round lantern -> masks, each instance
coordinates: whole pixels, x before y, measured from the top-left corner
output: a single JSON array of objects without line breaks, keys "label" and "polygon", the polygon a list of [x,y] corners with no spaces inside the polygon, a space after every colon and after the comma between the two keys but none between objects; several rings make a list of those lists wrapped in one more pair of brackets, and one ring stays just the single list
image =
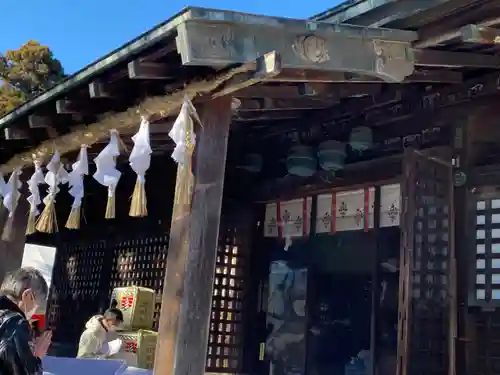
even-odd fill
[{"label": "round lantern", "polygon": [[290,151],[287,157],[286,164],[287,170],[289,174],[302,177],[309,177],[313,175],[317,170],[317,161],[315,156],[314,151],[311,147],[305,146],[294,146]]},{"label": "round lantern", "polygon": [[365,151],[371,148],[373,144],[373,139],[372,130],[367,127],[357,127],[352,130],[350,136],[349,144],[352,149],[361,152]]},{"label": "round lantern", "polygon": [[335,140],[332,140],[321,143],[318,148],[318,155],[320,167],[324,170],[329,171],[336,171],[344,168],[345,162],[346,153],[345,148],[345,144],[341,142]]}]

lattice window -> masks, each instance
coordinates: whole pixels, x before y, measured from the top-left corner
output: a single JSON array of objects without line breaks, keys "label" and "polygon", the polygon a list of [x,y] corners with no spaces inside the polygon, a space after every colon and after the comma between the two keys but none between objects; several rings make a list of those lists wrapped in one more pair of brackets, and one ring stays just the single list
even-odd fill
[{"label": "lattice window", "polygon": [[[450,318],[451,289],[454,284],[454,256],[450,240],[451,170],[445,163],[438,162],[419,153],[405,155],[406,163],[405,167],[407,176],[403,185],[404,213],[402,227],[402,255],[403,263],[400,288],[400,342],[398,348],[398,358],[400,369],[410,375],[443,375],[447,373],[450,362],[449,342],[452,325]],[[410,292],[406,297],[405,291]]]},{"label": "lattice window", "polygon": [[474,284],[473,295],[469,302],[470,305],[481,306],[485,307],[490,306],[500,306],[500,192],[493,192],[487,195],[476,195],[475,200],[475,239],[474,248],[475,258],[473,276]]},{"label": "lattice window", "polygon": [[73,244],[58,249],[55,262],[48,311],[48,326],[54,330],[54,341],[77,341],[86,321],[99,310],[99,302],[103,295],[107,282],[106,278],[105,261],[107,252],[105,243],[101,241],[89,244]]},{"label": "lattice window", "polygon": [[149,288],[154,290],[156,295],[155,311],[154,316],[153,329],[157,329],[161,305],[161,297],[165,273],[165,265],[168,246],[168,235],[158,235],[148,237],[125,240],[118,241],[112,248],[113,258],[109,289],[108,290],[108,301],[111,296],[112,290],[117,287],[122,287],[134,285]]},{"label": "lattice window", "polygon": [[208,346],[206,371],[232,373],[240,371],[242,365],[243,349],[243,315],[245,292],[244,286],[246,274],[246,259],[243,253],[241,240],[238,236],[236,229],[232,228],[220,233],[220,239],[215,272]]}]

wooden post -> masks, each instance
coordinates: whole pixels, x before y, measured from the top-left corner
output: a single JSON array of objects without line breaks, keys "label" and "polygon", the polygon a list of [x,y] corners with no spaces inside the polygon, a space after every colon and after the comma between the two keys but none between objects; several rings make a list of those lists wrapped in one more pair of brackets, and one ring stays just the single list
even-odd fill
[{"label": "wooden post", "polygon": [[231,117],[231,97],[223,96],[203,105],[199,113],[203,127],[196,130],[196,147],[193,158],[194,182],[192,188],[193,194],[191,204],[177,198],[178,193],[184,188],[189,177],[179,168],[177,172],[176,189],[176,198],[174,203],[159,325],[159,336],[156,352],[154,375],[203,375],[205,368],[213,285],[218,239],[225,169],[228,134]]},{"label": "wooden post", "polygon": [[[26,234],[25,236],[28,214],[27,214],[29,207],[25,194],[21,194],[18,205],[15,212],[11,238],[10,241],[4,241],[0,239],[0,259],[2,260],[0,263],[0,284],[7,273],[20,267],[21,265],[26,239]],[[8,215],[6,208],[2,206],[0,209],[0,238]]]}]

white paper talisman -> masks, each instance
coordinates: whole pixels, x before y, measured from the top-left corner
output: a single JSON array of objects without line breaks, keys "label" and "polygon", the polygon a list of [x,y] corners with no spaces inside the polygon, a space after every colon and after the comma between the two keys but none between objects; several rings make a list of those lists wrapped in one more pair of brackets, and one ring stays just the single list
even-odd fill
[{"label": "white paper talisman", "polygon": [[[370,188],[340,192],[336,194],[335,202],[332,202],[332,207],[334,206],[336,215],[332,220],[333,227],[330,232],[356,230],[367,230],[374,227],[374,199],[375,187]],[[368,215],[364,214],[368,211]]]},{"label": "white paper talisman", "polygon": [[266,206],[266,210],[264,228],[264,237],[278,237],[283,238],[287,236],[292,237],[298,237],[307,236],[310,231],[310,225],[312,197],[308,197],[306,198],[301,198],[288,201],[284,201],[268,204]]},{"label": "white paper talisman", "polygon": [[400,184],[392,184],[390,185],[386,185],[381,187],[381,196],[380,223],[380,227],[400,226],[401,202],[401,193]]}]

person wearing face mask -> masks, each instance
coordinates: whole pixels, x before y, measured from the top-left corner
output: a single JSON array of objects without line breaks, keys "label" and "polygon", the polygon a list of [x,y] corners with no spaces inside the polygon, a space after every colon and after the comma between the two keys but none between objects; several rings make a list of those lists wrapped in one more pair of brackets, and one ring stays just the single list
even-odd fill
[{"label": "person wearing face mask", "polygon": [[98,315],[94,316],[86,323],[85,330],[82,334],[79,343],[77,358],[86,358],[105,359],[109,357],[107,350],[107,343],[117,338],[116,331],[123,321],[123,314],[118,308],[111,308],[105,311],[104,315]]},{"label": "person wearing face mask", "polygon": [[47,283],[39,271],[33,268],[21,268],[6,275],[5,279],[0,287],[0,375],[42,375],[42,364],[41,360],[45,355],[51,343],[51,332],[46,332],[34,340],[29,320],[38,308],[44,307],[48,292]]}]

